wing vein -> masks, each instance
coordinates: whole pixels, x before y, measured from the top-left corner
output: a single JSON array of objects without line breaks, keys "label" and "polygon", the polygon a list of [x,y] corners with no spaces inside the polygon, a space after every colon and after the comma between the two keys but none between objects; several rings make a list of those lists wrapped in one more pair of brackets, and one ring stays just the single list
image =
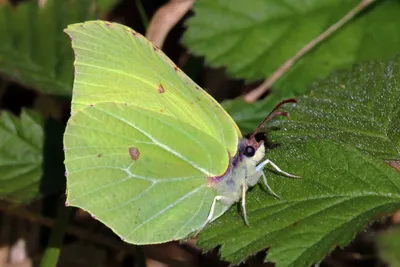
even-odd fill
[{"label": "wing vein", "polygon": [[119,116],[117,116],[107,111],[103,110],[101,110],[105,113],[127,124],[135,129],[144,135],[151,140],[154,144],[168,152],[174,155],[187,163],[207,176],[207,177],[214,176],[216,176],[210,173],[206,170],[198,165],[194,162],[188,159],[170,147],[161,142],[155,138],[150,134],[136,125],[129,121]]},{"label": "wing vein", "polygon": [[163,209],[152,216],[148,219],[137,226],[126,236],[125,237],[126,239],[134,232],[146,224],[150,222],[170,209],[182,201],[186,199],[192,195],[196,193],[200,190],[206,186],[204,185],[203,185],[196,188],[183,196],[174,202],[167,206]]},{"label": "wing vein", "polygon": [[[201,203],[200,203],[198,208],[194,215],[177,231],[173,238],[173,239],[177,239],[177,236],[178,238],[180,232],[191,223],[196,216],[197,216],[204,204],[205,196],[206,195],[208,191],[206,190],[203,195],[203,197]],[[204,222],[200,223],[203,224],[203,223]],[[204,219],[206,219],[205,217]]]}]

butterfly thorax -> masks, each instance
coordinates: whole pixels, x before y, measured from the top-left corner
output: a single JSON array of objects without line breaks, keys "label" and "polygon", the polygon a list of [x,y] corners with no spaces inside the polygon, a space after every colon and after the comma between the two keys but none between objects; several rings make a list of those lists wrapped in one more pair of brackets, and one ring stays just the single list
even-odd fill
[{"label": "butterfly thorax", "polygon": [[230,198],[234,202],[238,201],[242,194],[242,186],[245,185],[246,189],[255,185],[259,181],[260,175],[256,173],[256,164],[264,157],[265,149],[263,142],[258,142],[253,138],[251,139],[240,139],[238,146],[238,153],[231,159],[229,168],[225,174],[219,177],[215,178],[215,182],[212,186],[217,190],[220,195]]}]

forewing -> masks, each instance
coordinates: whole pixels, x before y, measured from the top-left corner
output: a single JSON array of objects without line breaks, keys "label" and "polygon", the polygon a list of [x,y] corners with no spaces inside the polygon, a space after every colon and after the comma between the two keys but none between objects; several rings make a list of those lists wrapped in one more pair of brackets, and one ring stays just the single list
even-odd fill
[{"label": "forewing", "polygon": [[212,136],[223,144],[232,155],[236,155],[238,140],[240,133],[236,125],[230,117],[215,100],[189,78],[161,51],[140,34],[120,24],[100,21],[91,21],[83,23],[70,25],[66,31],[71,37],[75,56],[75,77],[72,104],[72,115],[88,105],[103,102],[111,102],[126,103],[151,110],[158,113],[162,112],[190,125]]},{"label": "forewing", "polygon": [[[216,192],[207,186],[206,177],[215,174],[221,166],[229,167],[229,154],[222,144],[209,135],[186,123],[173,117],[128,104],[104,102],[88,106],[73,114],[68,123],[64,138],[67,175],[67,201],[70,205],[79,207],[87,211],[112,229],[126,241],[137,244],[159,243],[183,238],[203,224],[207,217]],[[219,206],[215,216],[220,215],[226,207]]]}]

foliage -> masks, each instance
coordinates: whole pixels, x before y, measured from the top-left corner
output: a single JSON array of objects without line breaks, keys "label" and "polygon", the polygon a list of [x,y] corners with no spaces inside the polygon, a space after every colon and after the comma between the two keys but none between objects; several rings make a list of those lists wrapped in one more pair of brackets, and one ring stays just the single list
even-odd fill
[{"label": "foliage", "polygon": [[44,124],[43,119],[38,113],[30,111],[23,110],[19,119],[8,112],[2,112],[0,119],[0,138],[1,142],[0,149],[0,197],[19,202],[23,202],[29,200],[38,196],[40,189],[40,181],[43,174],[42,167],[43,161],[44,131]]},{"label": "foliage", "polygon": [[69,96],[71,92],[73,77],[73,56],[68,37],[63,33],[63,29],[69,24],[89,19],[94,19],[108,10],[117,0],[81,0],[77,1],[49,0],[44,6],[40,6],[34,1],[29,1],[20,4],[15,7],[10,4],[0,5],[0,50],[0,73],[7,78],[18,82],[26,86],[49,94]]},{"label": "foliage", "polygon": [[[274,0],[227,1],[204,0],[196,2],[194,10],[195,14],[187,23],[188,30],[185,34],[184,42],[194,54],[205,56],[206,62],[215,67],[226,66],[229,73],[235,77],[243,78],[247,81],[262,79],[268,76],[306,44],[312,40],[342,17],[360,2],[359,0],[320,0],[304,1],[292,0],[288,1]],[[397,52],[400,45],[400,39],[397,30],[400,26],[400,2],[395,0],[384,0],[376,2],[372,7],[356,18],[305,56],[277,83],[276,87],[288,94],[294,91],[302,94],[311,83],[325,77],[333,71],[350,66],[355,63],[373,59],[387,60]]]}]

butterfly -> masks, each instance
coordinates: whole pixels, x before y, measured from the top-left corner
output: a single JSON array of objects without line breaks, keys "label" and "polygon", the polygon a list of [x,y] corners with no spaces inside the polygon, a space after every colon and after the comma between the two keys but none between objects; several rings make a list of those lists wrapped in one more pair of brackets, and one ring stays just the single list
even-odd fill
[{"label": "butterfly", "polygon": [[67,181],[67,204],[83,209],[110,228],[126,242],[137,244],[150,244],[182,239],[200,231],[210,222],[219,217],[235,203],[241,200],[244,220],[248,224],[245,201],[247,190],[262,180],[272,194],[278,197],[269,186],[263,169],[268,164],[278,172],[290,177],[298,177],[282,170],[274,163],[268,159],[263,160],[265,153],[263,141],[257,141],[255,136],[266,122],[278,115],[289,116],[286,112],[276,110],[283,104],[296,101],[292,99],[281,102],[249,138],[244,138],[236,124],[220,104],[181,71],[163,52],[138,33],[123,25],[104,21],[90,21],[71,25],[64,31],[71,37],[75,58],[75,74],[70,116],[64,135],[65,162]]}]

